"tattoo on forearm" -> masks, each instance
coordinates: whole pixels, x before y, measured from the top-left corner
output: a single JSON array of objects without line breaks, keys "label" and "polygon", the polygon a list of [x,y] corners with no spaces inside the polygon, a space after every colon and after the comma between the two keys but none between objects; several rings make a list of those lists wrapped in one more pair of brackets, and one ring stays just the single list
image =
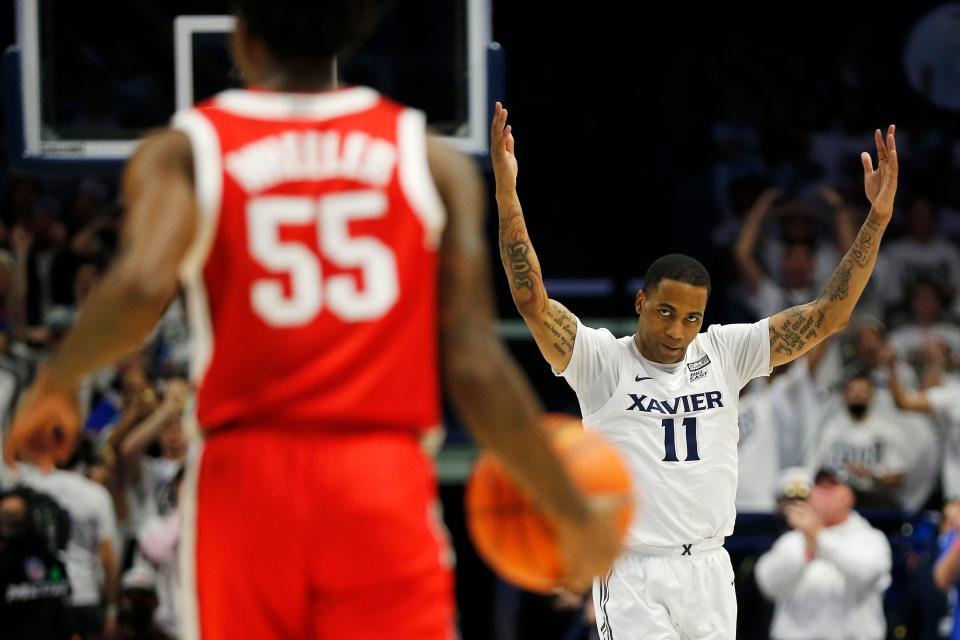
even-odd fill
[{"label": "tattoo on forearm", "polygon": [[872,248],[873,237],[872,234],[862,228],[849,251],[849,255],[854,259],[859,266],[864,267],[867,265],[875,253]]},{"label": "tattoo on forearm", "polygon": [[817,339],[824,322],[825,315],[823,310],[815,309],[812,304],[794,307],[783,312],[784,320],[780,326],[770,323],[769,332],[771,349],[778,354],[792,355],[803,351],[808,342]]},{"label": "tattoo on forearm", "polygon": [[522,241],[506,247],[507,252],[509,259],[509,263],[512,288],[530,289],[533,285],[533,280],[529,277],[532,267],[527,255],[530,249],[530,243]]},{"label": "tattoo on forearm", "polygon": [[576,321],[572,315],[563,307],[556,303],[552,303],[548,308],[546,318],[543,322],[543,326],[550,332],[554,339],[553,348],[562,356],[572,353],[576,332]]},{"label": "tattoo on forearm", "polygon": [[508,215],[501,214],[499,240],[501,258],[507,275],[512,297],[519,308],[534,305],[541,310],[546,309],[547,297],[543,289],[542,278],[534,249],[527,233],[526,227],[519,209]]},{"label": "tattoo on forearm", "polygon": [[848,259],[844,259],[834,272],[823,291],[822,295],[832,302],[842,301],[848,297],[853,265]]},{"label": "tattoo on forearm", "polygon": [[[853,308],[860,296],[872,271],[872,264],[876,257],[883,231],[883,224],[874,218],[871,212],[850,248],[832,275],[816,301],[786,310],[771,320],[769,327],[771,353],[795,358],[827,336],[846,318],[850,317]],[[829,315],[829,326],[824,326]]]}]

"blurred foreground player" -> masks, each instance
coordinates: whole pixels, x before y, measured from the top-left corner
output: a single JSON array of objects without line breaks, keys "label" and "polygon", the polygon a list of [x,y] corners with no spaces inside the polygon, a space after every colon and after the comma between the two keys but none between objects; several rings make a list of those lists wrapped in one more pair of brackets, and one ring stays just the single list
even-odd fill
[{"label": "blurred foreground player", "polygon": [[590,503],[574,488],[537,424],[541,412],[528,385],[495,335],[493,304],[482,228],[483,188],[470,161],[426,136],[424,114],[386,100],[366,87],[336,89],[334,56],[355,45],[371,26],[378,8],[371,1],[237,0],[234,58],[251,89],[228,91],[174,117],[172,128],[147,138],[127,165],[123,188],[128,210],[121,255],[82,308],[76,325],[35,383],[12,427],[6,452],[47,466],[69,454],[77,425],[76,388],[85,375],[139,347],[183,281],[189,301],[198,417],[205,438],[187,473],[181,505],[184,529],[181,541],[184,638],[258,638],[447,639],[454,633],[450,561],[439,513],[432,465],[419,447],[419,437],[441,421],[438,381],[442,370],[452,399],[481,443],[492,448],[556,518],[569,584],[584,585],[617,554],[612,506]]}]

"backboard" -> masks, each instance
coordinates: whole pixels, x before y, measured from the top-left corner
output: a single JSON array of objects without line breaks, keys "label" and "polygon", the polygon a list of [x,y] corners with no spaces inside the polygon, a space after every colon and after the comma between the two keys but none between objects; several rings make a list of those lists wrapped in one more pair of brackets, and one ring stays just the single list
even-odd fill
[{"label": "backboard", "polygon": [[[23,172],[115,170],[130,155],[139,137],[148,130],[165,125],[173,112],[237,84],[228,48],[229,34],[233,27],[228,0],[89,0],[79,3],[50,0],[16,0],[17,42],[4,56],[4,92],[11,168]],[[485,154],[491,95],[502,96],[502,52],[490,37],[490,0],[402,0],[395,3],[371,38],[359,51],[341,64],[338,71],[342,83],[370,85],[393,99],[425,110],[430,125],[464,153]]]}]

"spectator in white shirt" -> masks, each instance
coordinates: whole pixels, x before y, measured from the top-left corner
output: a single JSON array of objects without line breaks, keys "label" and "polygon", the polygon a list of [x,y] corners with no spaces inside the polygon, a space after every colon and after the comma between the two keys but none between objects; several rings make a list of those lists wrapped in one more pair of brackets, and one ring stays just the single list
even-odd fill
[{"label": "spectator in white shirt", "polygon": [[[156,590],[158,602],[154,620],[161,629],[170,636],[179,635],[179,622],[180,578],[177,554],[179,547],[181,519],[179,510],[175,504],[173,510],[162,516],[156,515],[147,519],[138,536],[141,553],[156,569]],[[179,497],[179,489],[184,473],[182,468],[174,478],[174,497]]]},{"label": "spectator in white shirt", "polygon": [[960,329],[954,324],[946,321],[944,314],[947,302],[946,295],[938,282],[922,276],[914,281],[907,295],[909,304],[909,317],[908,322],[890,333],[890,341],[899,358],[915,366],[925,361],[927,348],[930,341],[936,340],[946,348],[951,360],[960,355]]},{"label": "spectator in white shirt", "polygon": [[[734,251],[734,257],[751,306],[758,318],[768,317],[786,308],[804,303],[818,294],[817,264],[822,263],[831,265],[825,275],[829,276],[838,259],[829,243],[819,243],[812,211],[799,202],[773,207],[783,194],[778,189],[767,189],[757,199],[746,215]],[[834,207],[838,241],[845,247],[852,243],[855,231],[845,210],[835,193],[829,190],[821,190],[822,195]],[[782,229],[780,241],[763,243],[768,269],[764,269],[756,254],[763,225],[767,218],[775,209]],[[829,252],[829,257],[822,259],[825,252]]]},{"label": "spectator in white shirt", "polygon": [[[187,450],[187,445],[182,423],[184,408],[190,393],[189,385],[183,380],[174,378],[167,381],[162,403],[128,433],[119,446],[119,456],[124,469],[125,478],[137,489],[142,501],[142,519],[157,515],[162,516],[171,511],[175,503],[174,478],[183,465]],[[155,443],[159,445],[160,457],[145,456],[148,448]],[[137,523],[138,528],[142,521]]]},{"label": "spectator in white shirt", "polygon": [[889,387],[895,403],[901,410],[917,412],[933,416],[942,428],[943,434],[943,463],[942,480],[944,497],[950,500],[960,499],[960,402],[960,383],[944,378],[940,383],[921,390],[910,390],[903,382],[898,371],[893,349],[886,349],[885,359],[889,372]]},{"label": "spectator in white shirt", "polygon": [[937,235],[938,220],[936,212],[929,201],[924,198],[917,198],[911,204],[907,218],[908,236],[881,248],[877,265],[876,280],[884,285],[883,298],[888,307],[902,304],[909,289],[918,279],[924,278],[937,283],[949,298],[953,299],[960,288],[960,252],[951,242]]},{"label": "spectator in white shirt", "polygon": [[[859,372],[868,372],[873,382],[878,399],[892,407],[892,399],[886,396],[888,372],[882,360],[883,347],[888,343],[888,335],[886,327],[879,318],[869,315],[858,315],[840,340],[832,341],[823,359],[825,363],[816,371],[816,387],[825,392],[841,391],[850,376]],[[899,362],[898,371],[904,383],[913,389],[917,384],[915,372],[905,363]]]},{"label": "spectator in white shirt", "polygon": [[19,482],[50,495],[71,515],[70,535],[65,554],[65,561],[71,588],[70,602],[78,635],[84,640],[97,637],[101,633],[111,638],[116,628],[117,608],[119,596],[119,566],[117,548],[117,530],[113,503],[109,492],[101,485],[74,471],[56,470],[45,472],[22,462],[19,466]]},{"label": "spectator in white shirt", "polygon": [[902,485],[907,469],[907,443],[892,414],[876,404],[874,397],[874,387],[868,373],[862,372],[851,376],[844,389],[842,408],[826,418],[821,434],[821,439],[810,465],[814,468],[827,467],[841,469],[850,474],[850,482],[863,506],[897,506],[895,491]]},{"label": "spectator in white shirt", "polygon": [[738,512],[755,513],[773,513],[776,509],[775,495],[782,469],[799,465],[808,458],[813,444],[812,409],[817,403],[812,374],[818,367],[828,342],[824,342],[813,349],[804,357],[773,371],[770,377],[754,379],[742,392],[739,407],[740,438],[738,444],[740,482],[737,487],[736,506]]},{"label": "spectator in white shirt", "polygon": [[855,495],[837,473],[825,470],[818,473],[805,501],[799,491],[796,499],[785,501],[783,509],[787,522],[793,530],[780,537],[769,552],[760,557],[756,566],[756,576],[761,592],[776,603],[770,637],[776,640],[883,640],[886,630],[881,596],[891,582],[891,549],[885,536],[854,511]]},{"label": "spectator in white shirt", "polygon": [[[820,415],[813,422],[823,427],[824,419],[842,408],[839,399],[827,394],[843,387],[844,381],[857,371],[869,372],[874,388],[873,406],[876,411],[888,415],[899,430],[902,439],[910,443],[906,451],[905,464],[906,475],[902,484],[895,492],[897,501],[902,508],[914,511],[922,508],[935,488],[940,475],[941,448],[936,426],[929,416],[898,410],[888,388],[888,369],[883,360],[884,347],[888,342],[883,323],[875,317],[859,316],[842,341],[833,342],[828,348],[822,364],[816,371],[815,382],[818,390],[816,410]],[[917,376],[913,369],[901,360],[897,360],[897,373],[904,385],[911,389],[918,386]]]}]

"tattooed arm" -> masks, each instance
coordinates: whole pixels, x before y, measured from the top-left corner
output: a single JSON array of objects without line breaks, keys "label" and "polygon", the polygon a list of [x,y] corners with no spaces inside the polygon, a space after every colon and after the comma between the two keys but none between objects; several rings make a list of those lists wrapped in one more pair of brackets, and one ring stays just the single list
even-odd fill
[{"label": "tattooed arm", "polygon": [[891,218],[897,184],[898,162],[894,136],[895,128],[891,124],[884,142],[880,129],[874,133],[880,167],[875,170],[869,154],[861,154],[864,170],[865,193],[872,206],[867,218],[846,254],[817,299],[809,303],[786,310],[771,317],[769,321],[770,351],[771,366],[778,366],[798,358],[829,336],[845,327],[874,269],[881,238]]},{"label": "tattooed arm", "polygon": [[558,302],[549,298],[543,283],[541,268],[528,234],[516,188],[518,167],[514,151],[514,140],[510,126],[506,124],[507,111],[498,101],[491,129],[491,155],[496,181],[496,198],[499,216],[499,250],[509,283],[511,294],[518,310],[528,326],[541,352],[549,364],[560,372],[570,363],[577,331],[577,322],[568,309]]},{"label": "tattooed arm", "polygon": [[602,574],[619,551],[612,507],[588,500],[573,482],[543,430],[537,427],[543,411],[530,384],[495,331],[495,308],[491,286],[489,257],[483,233],[484,198],[482,181],[471,161],[433,138],[427,142],[431,172],[449,215],[441,245],[441,266],[439,291],[441,359],[445,385],[454,407],[477,440],[496,454],[513,475],[554,516],[569,584],[583,587],[595,575]]}]

